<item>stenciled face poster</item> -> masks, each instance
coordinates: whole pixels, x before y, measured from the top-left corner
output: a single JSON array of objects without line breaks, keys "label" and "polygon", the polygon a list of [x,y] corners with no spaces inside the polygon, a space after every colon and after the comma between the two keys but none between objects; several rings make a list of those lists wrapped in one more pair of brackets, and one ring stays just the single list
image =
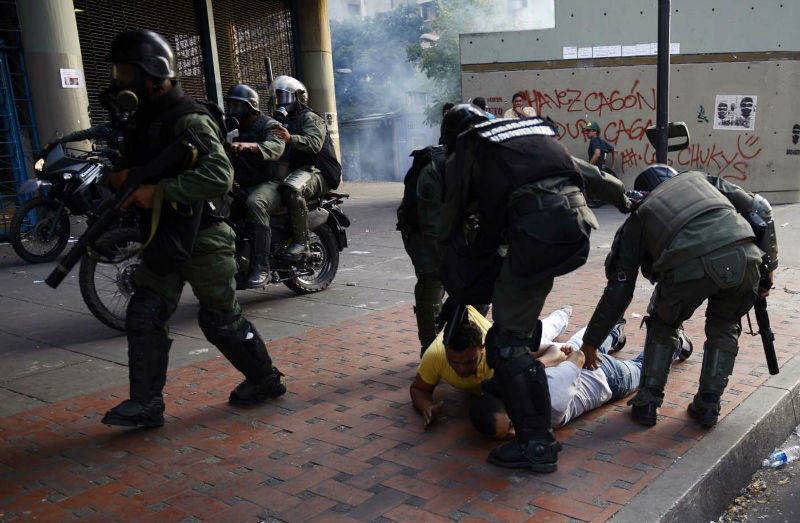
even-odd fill
[{"label": "stenciled face poster", "polygon": [[714,125],[714,129],[719,130],[732,130],[753,131],[757,112],[757,96],[753,95],[716,95],[715,106]]}]

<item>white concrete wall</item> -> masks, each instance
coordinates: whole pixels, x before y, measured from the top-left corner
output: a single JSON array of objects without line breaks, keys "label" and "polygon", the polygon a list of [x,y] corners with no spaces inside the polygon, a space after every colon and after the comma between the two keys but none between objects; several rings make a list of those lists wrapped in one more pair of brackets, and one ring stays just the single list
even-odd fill
[{"label": "white concrete wall", "polygon": [[[744,62],[673,64],[671,72],[670,120],[687,122],[691,136],[692,147],[679,153],[670,153],[670,162],[680,170],[699,169],[721,176],[750,190],[762,192],[774,203],[800,201],[800,145],[792,142],[792,127],[800,122],[800,99],[795,92],[800,82],[800,60],[779,60]],[[584,67],[472,72],[462,72],[463,99],[479,96],[487,97],[489,109],[498,112],[509,107],[512,94],[521,90],[539,113],[556,119],[562,132],[561,140],[575,156],[586,158],[587,144],[579,129],[588,121],[599,121],[604,138],[613,144],[622,155],[624,169],[623,180],[631,186],[634,175],[654,160],[654,151],[644,135],[644,129],[655,121],[655,65],[631,65],[614,67]],[[754,129],[750,131],[714,130],[715,95],[752,95],[758,97]]]}]

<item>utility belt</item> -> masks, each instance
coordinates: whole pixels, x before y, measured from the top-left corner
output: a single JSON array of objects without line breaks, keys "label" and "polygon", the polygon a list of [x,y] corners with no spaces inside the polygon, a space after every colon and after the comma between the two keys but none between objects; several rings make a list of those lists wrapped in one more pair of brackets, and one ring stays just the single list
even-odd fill
[{"label": "utility belt", "polygon": [[508,231],[509,249],[507,255],[508,262],[513,275],[532,283],[571,272],[585,263],[589,252],[589,238],[591,227],[576,209],[586,205],[585,197],[577,187],[569,185],[556,195],[535,191],[514,198],[509,202]]}]

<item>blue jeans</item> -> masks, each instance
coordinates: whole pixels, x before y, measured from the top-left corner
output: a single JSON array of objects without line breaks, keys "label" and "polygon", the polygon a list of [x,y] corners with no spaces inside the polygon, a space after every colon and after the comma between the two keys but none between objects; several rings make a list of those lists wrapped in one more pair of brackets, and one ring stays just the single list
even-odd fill
[{"label": "blue jeans", "polygon": [[[615,326],[609,335],[597,349],[600,354],[599,366],[606,376],[612,395],[612,400],[620,399],[629,395],[637,390],[640,382],[643,357],[643,352],[633,359],[629,360],[618,359],[608,354],[608,352],[616,342],[619,336],[619,328]],[[579,331],[567,342],[576,350],[580,350],[585,332],[585,327]]]}]

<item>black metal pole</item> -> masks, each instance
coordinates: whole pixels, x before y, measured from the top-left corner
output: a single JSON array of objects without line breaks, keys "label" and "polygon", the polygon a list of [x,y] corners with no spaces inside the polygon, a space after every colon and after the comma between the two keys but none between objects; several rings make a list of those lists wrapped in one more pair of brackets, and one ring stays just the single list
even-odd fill
[{"label": "black metal pole", "polygon": [[273,82],[274,78],[271,59],[270,57],[264,57],[265,66],[265,70],[267,83],[267,87],[271,86],[272,82]]},{"label": "black metal pole", "polygon": [[670,58],[670,18],[671,4],[670,0],[658,0],[658,49],[657,72],[657,116],[656,125],[657,129],[656,154],[656,162],[661,163],[667,163],[669,108],[669,80]]},{"label": "black metal pole", "polygon": [[223,105],[223,100],[221,76],[220,72],[213,13],[212,0],[195,0],[195,11],[197,16],[199,37],[200,36],[203,61],[203,72],[205,83],[206,97],[210,100],[218,104]]}]

